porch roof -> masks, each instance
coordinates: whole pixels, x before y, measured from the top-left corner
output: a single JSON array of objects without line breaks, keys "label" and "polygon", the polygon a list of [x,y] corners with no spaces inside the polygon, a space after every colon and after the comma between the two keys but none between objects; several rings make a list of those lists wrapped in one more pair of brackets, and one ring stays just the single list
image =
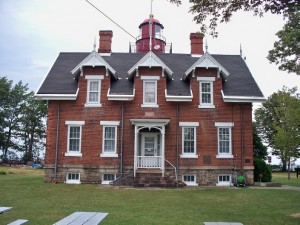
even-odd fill
[{"label": "porch roof", "polygon": [[170,121],[170,119],[132,119],[130,120],[133,125],[138,126],[154,127],[155,126],[163,126],[167,125]]}]

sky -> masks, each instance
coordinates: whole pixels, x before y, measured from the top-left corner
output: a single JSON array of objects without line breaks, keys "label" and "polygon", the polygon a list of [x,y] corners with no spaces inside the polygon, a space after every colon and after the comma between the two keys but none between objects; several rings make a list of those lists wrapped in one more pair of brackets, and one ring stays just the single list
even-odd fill
[{"label": "sky", "polygon": [[[98,49],[99,42],[99,30],[113,30],[112,52],[128,52],[130,42],[134,42],[134,39],[94,8],[85,0],[0,0],[0,76],[4,76],[15,82],[21,81],[28,86],[31,91],[36,91],[48,73],[60,52],[92,52],[95,38]],[[239,55],[241,45],[243,55],[252,74],[266,98],[286,86],[290,88],[297,86],[300,90],[300,76],[279,71],[276,64],[270,64],[266,57],[277,38],[276,33],[285,25],[281,15],[266,14],[261,18],[254,16],[252,12],[240,12],[232,16],[231,22],[219,24],[217,28],[219,33],[218,39],[207,35],[205,37],[208,47],[208,52],[212,54],[220,54]],[[190,42],[189,37],[190,33],[199,31],[199,26],[193,20],[193,15],[188,11],[191,5],[188,0],[182,0],[183,4],[179,6],[170,3],[166,0],[152,0],[152,12],[164,27],[163,33],[168,43],[172,43],[174,53],[190,53]],[[148,18],[151,11],[151,0],[89,0],[93,4],[128,32],[136,38],[139,34],[138,25]],[[260,106],[256,104],[255,108]]]}]

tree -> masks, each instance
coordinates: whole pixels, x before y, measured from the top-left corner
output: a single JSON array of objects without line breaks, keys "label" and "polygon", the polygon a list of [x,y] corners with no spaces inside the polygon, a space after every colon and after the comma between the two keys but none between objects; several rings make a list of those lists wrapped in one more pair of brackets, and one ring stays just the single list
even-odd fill
[{"label": "tree", "polygon": [[276,64],[280,64],[279,69],[284,71],[297,73],[295,74],[300,75],[300,22],[299,24],[300,16],[300,10],[298,9],[297,11],[288,13],[287,16],[289,18],[287,22],[284,26],[283,29],[276,33],[277,37],[278,35],[279,40],[274,43],[274,49],[270,50],[267,58],[272,62]]},{"label": "tree", "polygon": [[9,148],[17,148],[17,140],[20,129],[20,124],[22,112],[24,108],[26,99],[28,95],[27,93],[28,89],[27,85],[23,85],[21,81],[13,86],[12,81],[8,81],[6,77],[2,77],[0,81],[1,83],[1,87],[4,87],[3,91],[5,95],[1,97],[0,113],[1,117],[1,138],[2,136],[1,146],[3,153],[3,158],[6,158],[7,154]]},{"label": "tree", "polygon": [[34,155],[38,155],[39,151],[44,147],[44,140],[46,131],[44,119],[46,116],[47,110],[47,106],[44,101],[36,100],[34,97],[34,93],[30,92],[28,95],[21,119],[20,136],[19,136],[22,141],[22,145],[21,143],[18,149],[24,153],[23,158],[24,162],[33,161]]},{"label": "tree", "polygon": [[[296,158],[300,157],[300,153],[299,149],[300,145],[300,102],[299,95],[296,94],[297,89],[295,88],[289,89],[284,86],[282,90],[272,94],[263,105],[263,106],[255,111],[255,117],[258,131],[262,137],[268,144],[272,149],[272,154],[277,156],[281,159],[284,171],[288,165],[288,171],[290,171],[290,165],[292,160]],[[288,176],[290,179],[290,172]]]},{"label": "tree", "polygon": [[254,157],[261,158],[259,159],[266,160],[267,158],[268,153],[267,151],[267,147],[262,143],[262,139],[261,138],[258,134],[255,121],[254,123],[253,121],[253,152]]},{"label": "tree", "polygon": [[[218,37],[218,33],[216,29],[219,23],[225,22],[229,22],[233,14],[238,11],[250,11],[254,12],[254,15],[263,16],[264,13],[269,12],[273,14],[283,14],[287,21],[287,22],[283,29],[277,33],[280,40],[274,43],[274,49],[270,51],[268,57],[269,61],[277,64],[281,64],[278,69],[290,72],[294,72],[298,75],[300,75],[299,70],[300,64],[299,60],[300,50],[299,42],[300,34],[299,23],[300,17],[299,13],[300,9],[300,5],[299,0],[226,0],[222,1],[202,0],[190,0],[191,5],[190,12],[195,15],[193,20],[198,24],[200,24],[200,31],[203,33],[208,33],[214,37]],[[181,0],[168,0],[172,3],[179,5],[181,4]]]}]

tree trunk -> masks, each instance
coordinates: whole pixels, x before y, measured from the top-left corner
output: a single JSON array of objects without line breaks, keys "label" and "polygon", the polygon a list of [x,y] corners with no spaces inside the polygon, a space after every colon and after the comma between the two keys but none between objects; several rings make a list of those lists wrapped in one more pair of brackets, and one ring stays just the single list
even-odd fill
[{"label": "tree trunk", "polygon": [[282,160],[282,172],[286,172],[287,165],[287,161],[283,159]]},{"label": "tree trunk", "polygon": [[288,163],[288,180],[290,180],[290,163],[291,165],[290,161],[290,157],[289,156]]}]

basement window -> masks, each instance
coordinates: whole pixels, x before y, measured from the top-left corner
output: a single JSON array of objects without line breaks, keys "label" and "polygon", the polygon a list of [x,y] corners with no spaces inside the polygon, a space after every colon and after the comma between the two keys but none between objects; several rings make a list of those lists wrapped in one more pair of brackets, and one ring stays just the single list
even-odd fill
[{"label": "basement window", "polygon": [[116,174],[110,173],[106,173],[102,175],[102,184],[110,184],[110,182],[114,181],[116,178]]},{"label": "basement window", "polygon": [[184,183],[188,186],[198,186],[198,183],[196,183],[196,175],[194,174],[184,174],[183,176],[182,174],[182,179]]},{"label": "basement window", "polygon": [[80,173],[74,173],[70,172],[72,173],[67,173],[66,179],[66,183],[69,184],[78,184],[82,183],[80,181]]},{"label": "basement window", "polygon": [[217,186],[230,186],[231,182],[231,175],[227,174],[219,174],[218,177],[218,181]]}]

